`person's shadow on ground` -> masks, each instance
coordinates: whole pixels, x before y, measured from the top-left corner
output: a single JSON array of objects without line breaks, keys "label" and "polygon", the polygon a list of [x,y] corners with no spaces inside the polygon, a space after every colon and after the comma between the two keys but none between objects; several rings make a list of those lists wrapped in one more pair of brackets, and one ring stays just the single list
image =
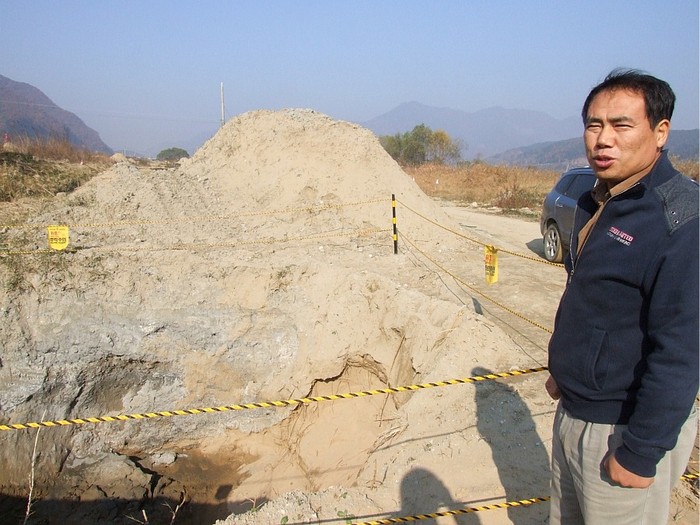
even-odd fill
[{"label": "person's shadow on ground", "polygon": [[[495,380],[475,382],[475,398],[477,409],[477,429],[481,437],[489,444],[501,483],[505,491],[506,501],[518,501],[535,497],[549,496],[550,466],[548,453],[537,433],[535,423],[528,407],[521,397],[511,386]],[[508,507],[508,517],[514,525],[528,525],[547,522],[548,503],[537,503],[529,507]],[[493,372],[480,366],[472,370],[473,376],[484,376]]]},{"label": "person's shadow on ground", "polygon": [[[404,477],[401,482],[401,509],[395,517],[405,518],[410,516],[430,514],[464,508],[463,503],[454,501],[448,489],[438,477],[428,470],[423,468],[412,468]],[[481,520],[474,514],[453,515],[454,523],[460,525],[479,525]],[[441,523],[449,523],[449,518],[441,518]]]}]

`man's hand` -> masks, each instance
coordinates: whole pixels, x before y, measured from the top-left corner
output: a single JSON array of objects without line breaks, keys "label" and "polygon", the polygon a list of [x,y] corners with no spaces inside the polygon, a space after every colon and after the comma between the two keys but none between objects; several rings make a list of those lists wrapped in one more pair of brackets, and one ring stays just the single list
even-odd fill
[{"label": "man's hand", "polygon": [[551,375],[550,375],[546,381],[545,385],[545,389],[552,399],[557,400],[561,397],[561,393],[558,386]]},{"label": "man's hand", "polygon": [[632,488],[648,488],[654,481],[655,477],[643,477],[627,470],[618,463],[613,453],[606,458],[604,465],[607,472],[612,481],[623,487]]}]

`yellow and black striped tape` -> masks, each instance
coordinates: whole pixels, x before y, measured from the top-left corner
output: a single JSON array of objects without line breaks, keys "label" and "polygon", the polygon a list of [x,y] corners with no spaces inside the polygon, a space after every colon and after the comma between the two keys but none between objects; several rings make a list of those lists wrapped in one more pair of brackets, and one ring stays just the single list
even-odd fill
[{"label": "yellow and black striped tape", "polygon": [[487,505],[446,511],[427,514],[421,514],[409,516],[383,519],[358,523],[353,525],[384,525],[425,520],[448,516],[454,516],[484,511],[516,507],[521,507],[543,502],[549,501],[550,497],[537,497],[528,499]]},{"label": "yellow and black striped tape", "polygon": [[94,423],[152,419],[166,417],[218,413],[263,408],[277,408],[326,401],[364,397],[373,395],[415,391],[429,388],[460,384],[476,383],[482,381],[513,377],[547,370],[547,367],[539,367],[506,372],[494,373],[466,378],[395,387],[389,387],[380,389],[311,397],[275,401],[261,402],[214,407],[152,412],[106,416],[10,424],[0,424],[0,430],[5,431],[47,427],[51,428]]},{"label": "yellow and black striped tape", "polygon": [[[454,516],[485,511],[518,507],[522,507],[549,501],[551,497],[536,497],[528,499],[486,505],[474,507],[470,507],[426,514],[420,514],[402,517],[388,518],[370,521],[355,523],[352,525],[385,525],[418,521],[429,519],[435,519],[439,517]],[[698,474],[692,473],[686,473],[679,479],[684,480],[694,480],[699,478]]]}]

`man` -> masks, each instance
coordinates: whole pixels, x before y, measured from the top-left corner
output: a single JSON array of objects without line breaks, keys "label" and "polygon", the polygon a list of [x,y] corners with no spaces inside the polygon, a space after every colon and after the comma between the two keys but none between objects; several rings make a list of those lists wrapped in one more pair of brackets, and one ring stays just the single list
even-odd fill
[{"label": "man", "polygon": [[671,490],[685,469],[698,431],[695,399],[698,392],[698,316],[698,185],[675,170],[663,149],[668,137],[675,96],[668,83],[636,70],[615,70],[588,95],[582,110],[586,156],[598,179],[593,191],[579,199],[566,269],[569,277],[558,310],[549,349],[549,377],[545,388],[559,402],[555,418],[552,451],[552,493],[550,524],[666,525]]}]

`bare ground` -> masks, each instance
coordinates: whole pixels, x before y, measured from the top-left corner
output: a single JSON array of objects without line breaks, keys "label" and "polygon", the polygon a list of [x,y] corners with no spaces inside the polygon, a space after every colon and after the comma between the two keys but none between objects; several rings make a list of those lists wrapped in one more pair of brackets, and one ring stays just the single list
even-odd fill
[{"label": "bare ground", "polygon": [[[0,408],[3,423],[47,420],[329,395],[481,375],[546,365],[546,342],[564,280],[562,268],[542,263],[536,220],[505,217],[493,209],[457,208],[428,198],[385,153],[370,132],[307,110],[251,113],[229,123],[189,161],[172,170],[151,170],[122,161],[72,194],[58,197],[37,211],[31,222],[78,224],[70,239],[77,249],[65,257],[4,257],[1,277],[15,288],[2,296]],[[518,377],[254,411],[44,430],[38,441],[35,523],[96,523],[169,522],[175,510],[178,523],[209,523],[235,512],[226,523],[346,523],[546,496],[548,492],[550,431],[554,405],[543,390],[544,372]],[[24,504],[34,433],[3,433],[0,512]],[[546,522],[547,503],[442,518],[439,523],[532,525]],[[489,286],[484,283],[483,244],[499,247],[499,282]],[[393,256],[387,231],[388,196],[398,196],[399,254]],[[697,497],[681,491],[672,519],[681,524],[696,512]],[[40,248],[46,239],[5,227],[2,242]]]}]

